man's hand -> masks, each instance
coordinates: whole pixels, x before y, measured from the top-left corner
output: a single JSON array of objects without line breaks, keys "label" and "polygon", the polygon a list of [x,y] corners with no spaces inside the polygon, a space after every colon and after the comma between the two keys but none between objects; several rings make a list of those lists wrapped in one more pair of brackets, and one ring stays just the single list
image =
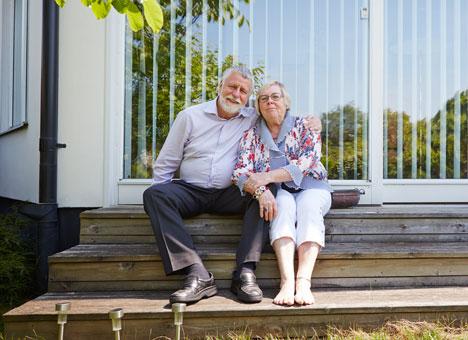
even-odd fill
[{"label": "man's hand", "polygon": [[312,115],[309,115],[305,117],[305,121],[304,124],[306,128],[314,132],[320,133],[322,130],[322,126],[321,121],[319,118]]},{"label": "man's hand", "polygon": [[259,211],[260,217],[264,219],[266,221],[272,221],[275,216],[276,218],[277,214],[277,206],[275,198],[270,190],[266,190],[258,199],[259,203]]},{"label": "man's hand", "polygon": [[263,185],[265,186],[269,184],[270,182],[269,178],[268,173],[262,172],[264,173],[246,173],[249,178],[245,181],[244,186],[244,191],[251,193],[255,192],[256,189]]}]

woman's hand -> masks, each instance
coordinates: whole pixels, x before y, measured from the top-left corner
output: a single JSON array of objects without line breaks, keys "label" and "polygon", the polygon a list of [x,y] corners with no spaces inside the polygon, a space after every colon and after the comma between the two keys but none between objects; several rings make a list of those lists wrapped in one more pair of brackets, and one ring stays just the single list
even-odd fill
[{"label": "woman's hand", "polygon": [[270,190],[266,190],[259,198],[258,200],[259,204],[259,209],[260,217],[264,219],[266,221],[272,221],[274,217],[276,217],[278,211],[277,210],[277,206],[276,201],[274,196]]},{"label": "woman's hand", "polygon": [[244,186],[244,191],[251,193],[255,192],[256,189],[263,185],[264,186],[265,186],[271,183],[268,173],[264,172],[260,173],[246,173],[249,178],[245,181]]}]

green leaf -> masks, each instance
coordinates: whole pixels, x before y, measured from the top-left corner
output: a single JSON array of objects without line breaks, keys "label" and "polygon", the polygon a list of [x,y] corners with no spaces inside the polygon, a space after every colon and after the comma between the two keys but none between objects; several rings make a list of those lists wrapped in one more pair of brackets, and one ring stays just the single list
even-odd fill
[{"label": "green leaf", "polygon": [[91,8],[93,12],[97,19],[104,19],[108,14],[111,8],[111,3],[107,1],[101,0],[102,1],[97,0],[99,1],[95,1],[91,4]]},{"label": "green leaf", "polygon": [[163,13],[161,8],[159,4],[156,0],[143,0],[144,15],[146,20],[153,31],[155,33],[159,32],[163,25]]},{"label": "green leaf", "polygon": [[126,11],[130,1],[128,0],[113,0],[112,4],[113,6],[119,13],[124,14],[125,14]]},{"label": "green leaf", "polygon": [[82,4],[87,7],[91,6],[92,3],[96,1],[94,0],[81,0]]},{"label": "green leaf", "polygon": [[240,28],[243,24],[245,20],[245,17],[242,15],[243,16],[239,17],[238,21],[238,25]]},{"label": "green leaf", "polygon": [[136,32],[140,30],[144,27],[144,20],[143,16],[137,6],[132,2],[130,2],[127,7],[126,14],[128,19],[129,25],[132,31]]},{"label": "green leaf", "polygon": [[65,4],[65,1],[67,0],[55,0],[56,4],[60,7],[63,8]]}]

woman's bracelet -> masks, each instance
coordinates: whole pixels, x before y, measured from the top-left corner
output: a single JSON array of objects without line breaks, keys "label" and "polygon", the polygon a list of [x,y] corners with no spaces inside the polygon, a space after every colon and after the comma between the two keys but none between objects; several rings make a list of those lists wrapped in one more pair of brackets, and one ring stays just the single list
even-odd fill
[{"label": "woman's bracelet", "polygon": [[262,194],[268,190],[269,190],[266,186],[262,185],[263,186],[258,187],[255,191],[253,195],[253,196],[257,201],[262,195]]}]

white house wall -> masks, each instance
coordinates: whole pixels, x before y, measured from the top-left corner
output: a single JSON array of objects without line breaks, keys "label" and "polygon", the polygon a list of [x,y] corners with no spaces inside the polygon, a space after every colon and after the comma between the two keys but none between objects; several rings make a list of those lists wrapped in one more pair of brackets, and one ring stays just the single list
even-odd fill
[{"label": "white house wall", "polygon": [[18,200],[27,201],[37,203],[39,195],[39,155],[40,113],[41,53],[42,39],[42,1],[30,1],[28,15],[28,46],[27,77],[28,81],[27,94],[27,105],[26,114],[29,127],[15,131],[0,137],[0,196]]},{"label": "white house wall", "polygon": [[67,145],[65,149],[59,149],[58,160],[58,202],[60,207],[87,207],[102,206],[103,194],[104,141],[105,69],[105,20],[96,20],[91,11],[82,5],[80,1],[68,1],[64,9],[60,10],[59,63],[59,112],[58,141]]}]

